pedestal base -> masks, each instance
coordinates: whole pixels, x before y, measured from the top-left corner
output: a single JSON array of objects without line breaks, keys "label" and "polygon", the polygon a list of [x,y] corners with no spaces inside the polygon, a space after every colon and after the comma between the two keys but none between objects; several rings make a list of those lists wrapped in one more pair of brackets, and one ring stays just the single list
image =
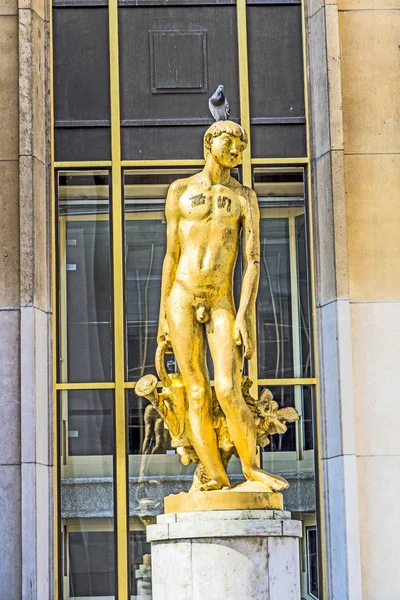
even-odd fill
[{"label": "pedestal base", "polygon": [[290,520],[290,513],[270,510],[222,510],[216,511],[188,512],[158,516],[156,525],[147,526],[147,538],[152,544],[152,582],[153,600],[300,600],[299,544],[298,539],[301,535],[301,522]]},{"label": "pedestal base", "polygon": [[216,491],[187,493],[183,492],[165,497],[164,502],[164,507],[165,513],[175,513],[205,511],[228,510],[236,509],[243,510],[257,510],[262,509],[283,510],[283,497],[282,493],[276,492],[266,492],[265,488],[262,484],[255,482],[247,481],[229,489],[225,489]]}]

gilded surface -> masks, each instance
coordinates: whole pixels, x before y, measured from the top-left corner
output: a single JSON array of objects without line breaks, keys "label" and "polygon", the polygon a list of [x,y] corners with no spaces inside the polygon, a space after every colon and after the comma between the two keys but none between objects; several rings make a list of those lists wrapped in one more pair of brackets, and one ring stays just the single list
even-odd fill
[{"label": "gilded surface", "polygon": [[[259,210],[255,191],[243,186],[230,176],[230,169],[238,165],[247,144],[246,132],[232,121],[220,121],[210,127],[204,136],[205,166],[200,173],[188,178],[175,181],[169,188],[166,203],[167,231],[167,248],[163,266],[156,368],[164,387],[161,393],[156,392],[157,379],[151,375],[141,378],[136,387],[136,393],[149,399],[171,434],[171,446],[176,448],[184,464],[198,463],[191,492],[218,490],[231,487],[226,469],[231,456],[238,455],[245,479],[260,483],[265,492],[278,492],[288,487],[288,482],[280,476],[267,473],[257,466],[256,445],[264,446],[269,443],[268,435],[286,432],[286,421],[294,421],[299,417],[293,408],[280,409],[268,389],[257,400],[250,395],[251,380],[242,377],[244,357],[251,358],[255,346],[254,324],[252,319],[259,282]],[[237,311],[233,299],[233,277],[241,236],[244,266],[240,301]],[[181,373],[168,375],[164,367],[164,353],[173,351]],[[212,389],[206,362],[207,343],[210,350],[214,367],[214,385]],[[162,447],[160,429],[158,435]]]}]

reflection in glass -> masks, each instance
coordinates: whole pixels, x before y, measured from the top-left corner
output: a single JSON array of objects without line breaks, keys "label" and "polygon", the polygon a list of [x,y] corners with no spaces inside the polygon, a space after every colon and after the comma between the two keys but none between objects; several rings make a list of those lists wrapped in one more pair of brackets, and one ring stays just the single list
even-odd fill
[{"label": "reflection in glass", "polygon": [[[287,430],[283,435],[276,434],[270,437],[271,443],[263,449],[263,454],[267,455],[277,453],[295,453],[292,458],[296,462],[293,466],[294,470],[313,467],[313,452],[310,453],[305,451],[313,450],[313,423],[312,418],[313,392],[311,386],[303,386],[299,385],[291,386],[259,386],[259,395],[266,387],[272,392],[274,399],[278,404],[280,409],[288,407],[294,407],[300,415],[299,422],[287,423]],[[267,456],[265,460],[271,460]]]},{"label": "reflection in glass", "polygon": [[59,392],[59,413],[61,417],[60,432],[61,510],[61,519],[63,538],[60,554],[64,570],[63,587],[63,598],[115,598],[114,489],[113,471],[114,449],[114,399],[112,390],[70,390]]},{"label": "reflection in glass", "polygon": [[146,540],[146,536],[145,525],[147,524],[138,518],[132,518],[130,523],[129,542],[129,553],[130,557],[129,580],[131,598],[151,600],[152,595],[151,576],[151,546]]},{"label": "reflection in glass", "polygon": [[288,219],[262,218],[260,225],[261,252],[260,261],[260,284],[257,302],[258,346],[259,358],[259,378],[263,379],[293,377],[292,313],[290,275],[290,257]]},{"label": "reflection in glass", "polygon": [[[68,585],[70,598],[115,598],[115,564],[113,531],[70,531],[68,539],[69,576]],[[96,527],[95,520],[91,520],[91,526]]]},{"label": "reflection in glass", "polygon": [[311,597],[318,600],[319,596],[319,586],[318,579],[319,575],[317,541],[317,532],[316,527],[306,527],[306,542],[307,556],[308,586],[307,590]]},{"label": "reflection in glass", "polygon": [[112,348],[111,325],[112,320],[111,289],[110,231],[109,220],[109,180],[108,171],[59,171],[57,175],[58,212],[59,266],[59,380],[63,382],[99,382],[112,380]]},{"label": "reflection in glass", "polygon": [[260,167],[254,170],[254,186],[259,199],[261,221],[260,228],[261,253],[260,260],[260,285],[257,302],[258,354],[259,379],[304,377],[311,377],[308,262],[306,247],[306,236],[303,169],[299,168],[285,169]]}]

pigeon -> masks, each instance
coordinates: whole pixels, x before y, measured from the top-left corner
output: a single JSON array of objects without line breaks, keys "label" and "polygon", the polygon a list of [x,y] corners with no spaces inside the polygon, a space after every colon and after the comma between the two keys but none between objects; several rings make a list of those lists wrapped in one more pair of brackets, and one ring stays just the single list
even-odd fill
[{"label": "pigeon", "polygon": [[228,101],[224,94],[224,85],[219,85],[215,92],[209,99],[209,109],[216,122],[217,121],[229,120],[230,109]]}]

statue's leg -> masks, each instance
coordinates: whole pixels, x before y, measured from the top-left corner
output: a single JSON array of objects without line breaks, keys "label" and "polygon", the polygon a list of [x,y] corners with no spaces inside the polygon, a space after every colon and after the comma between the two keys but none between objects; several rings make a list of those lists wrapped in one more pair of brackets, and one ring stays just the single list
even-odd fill
[{"label": "statue's leg", "polygon": [[167,303],[167,319],[171,343],[184,381],[188,399],[188,414],[191,431],[191,441],[199,458],[206,470],[211,481],[207,483],[207,489],[220,489],[225,486],[229,486],[229,479],[224,469],[217,445],[216,433],[213,427],[212,410],[212,399],[208,372],[206,364],[206,352],[204,327],[197,322],[192,304],[193,298],[180,286],[175,284],[172,290]]},{"label": "statue's leg", "polygon": [[241,393],[242,365],[243,367],[242,348],[237,346],[234,340],[233,335],[235,316],[232,308],[228,305],[222,305],[212,311],[210,321],[207,325],[207,333],[214,366],[214,382],[216,394],[221,407],[225,414],[230,435],[238,453],[246,479],[260,482],[270,491],[279,491],[288,487],[287,481],[279,476],[271,475],[259,468],[257,464],[256,453],[256,430],[253,416]]}]

